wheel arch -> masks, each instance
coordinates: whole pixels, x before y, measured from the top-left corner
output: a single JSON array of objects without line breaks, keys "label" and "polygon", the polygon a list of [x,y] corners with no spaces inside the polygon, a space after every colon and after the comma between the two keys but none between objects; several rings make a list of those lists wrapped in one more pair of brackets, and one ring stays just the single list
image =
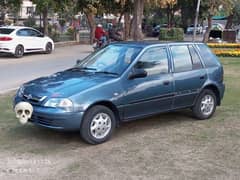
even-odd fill
[{"label": "wheel arch", "polygon": [[45,51],[46,49],[48,44],[50,43],[52,47],[52,51],[54,48],[54,43],[49,40],[47,40],[45,44]]},{"label": "wheel arch", "polygon": [[92,104],[87,108],[85,112],[89,111],[88,110],[94,106],[99,105],[101,105],[106,107],[110,109],[114,114],[116,118],[116,122],[118,127],[120,123],[120,114],[118,109],[117,108],[115,104],[110,101],[104,100],[100,101],[99,101]]},{"label": "wheel arch", "polygon": [[203,89],[203,90],[206,89],[213,91],[216,96],[217,101],[217,105],[220,105],[221,103],[220,92],[217,86],[213,84],[210,84],[206,85]]},{"label": "wheel arch", "polygon": [[18,46],[22,46],[25,54],[25,48],[23,44],[21,43],[20,43],[16,45],[15,48],[15,50]]}]

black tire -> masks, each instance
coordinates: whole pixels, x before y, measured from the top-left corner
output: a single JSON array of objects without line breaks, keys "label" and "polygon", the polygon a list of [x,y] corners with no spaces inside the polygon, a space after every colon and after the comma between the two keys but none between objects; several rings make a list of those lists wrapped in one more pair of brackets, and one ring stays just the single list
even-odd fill
[{"label": "black tire", "polygon": [[45,50],[45,54],[51,54],[53,49],[52,43],[48,42],[46,45]]},{"label": "black tire", "polygon": [[[113,112],[108,108],[104,106],[100,105],[97,105],[92,107],[85,113],[80,129],[80,134],[83,140],[90,144],[100,144],[108,140],[109,140],[115,129],[116,125],[116,118]],[[106,122],[103,124],[102,122],[102,128],[98,123],[95,123],[101,118],[98,119],[96,118],[99,116],[103,116],[100,118],[105,117],[104,116],[108,119],[108,123]],[[101,134],[102,132],[98,134],[97,131],[104,131],[104,128],[105,128],[107,134],[103,137],[101,137],[97,138],[96,136]],[[95,131],[90,129],[92,128],[90,127],[95,127],[93,126],[96,125]],[[106,128],[105,126],[109,125],[110,124],[111,124],[109,128]],[[111,123],[109,123],[110,122],[111,120]],[[95,135],[93,134],[96,133]]]},{"label": "black tire", "polygon": [[[207,89],[204,89],[199,96],[195,104],[192,109],[194,115],[197,119],[202,120],[209,119],[214,113],[216,109],[216,102],[217,102],[215,93],[211,90]],[[208,102],[209,101],[208,105],[205,104],[206,101]],[[205,102],[203,102],[204,100]]]},{"label": "black tire", "polygon": [[14,57],[15,56],[17,58],[21,58],[24,54],[24,47],[22,45],[18,45],[15,49]]}]

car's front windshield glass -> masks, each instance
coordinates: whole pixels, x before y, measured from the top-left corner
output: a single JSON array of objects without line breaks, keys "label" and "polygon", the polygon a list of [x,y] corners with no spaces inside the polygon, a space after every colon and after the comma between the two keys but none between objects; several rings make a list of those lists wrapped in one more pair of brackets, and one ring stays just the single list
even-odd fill
[{"label": "car's front windshield glass", "polygon": [[113,44],[106,47],[95,53],[94,53],[87,57],[80,63],[76,67],[83,69],[100,73],[104,73],[113,74],[119,75],[123,73],[125,69],[129,66],[139,53],[141,49],[143,48],[130,45],[115,45]]}]

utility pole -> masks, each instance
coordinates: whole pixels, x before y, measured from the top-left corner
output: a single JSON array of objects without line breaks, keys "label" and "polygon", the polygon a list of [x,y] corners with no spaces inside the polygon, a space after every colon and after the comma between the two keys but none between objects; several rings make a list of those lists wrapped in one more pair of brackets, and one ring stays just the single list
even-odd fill
[{"label": "utility pole", "polygon": [[194,29],[192,41],[194,42],[196,38],[196,30],[198,22],[199,11],[201,0],[198,0],[197,5],[195,19],[194,25]]}]

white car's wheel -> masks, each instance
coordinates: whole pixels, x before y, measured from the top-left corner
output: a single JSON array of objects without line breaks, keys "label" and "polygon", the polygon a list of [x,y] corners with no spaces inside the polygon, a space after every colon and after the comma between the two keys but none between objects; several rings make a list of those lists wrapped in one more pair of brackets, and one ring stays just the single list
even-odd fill
[{"label": "white car's wheel", "polygon": [[24,47],[22,45],[18,45],[15,49],[14,57],[15,56],[17,58],[21,58],[23,56],[24,52]]},{"label": "white car's wheel", "polygon": [[46,44],[45,51],[46,54],[51,54],[53,49],[52,43],[50,42],[49,42]]}]

